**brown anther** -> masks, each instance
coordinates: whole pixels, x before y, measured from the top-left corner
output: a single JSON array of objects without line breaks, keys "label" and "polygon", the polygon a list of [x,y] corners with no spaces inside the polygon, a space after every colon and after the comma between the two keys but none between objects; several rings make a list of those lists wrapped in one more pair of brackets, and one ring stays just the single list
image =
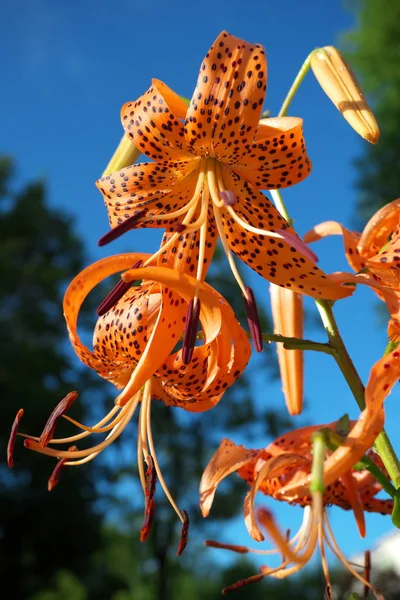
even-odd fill
[{"label": "brown anther", "polygon": [[198,328],[200,312],[200,300],[197,298],[196,300],[192,299],[189,301],[185,324],[185,328],[182,347],[182,362],[187,366],[191,361],[193,354]]},{"label": "brown anther", "polygon": [[225,205],[229,207],[234,205],[235,204],[237,200],[236,196],[233,191],[229,190],[224,190],[219,193],[219,194]]},{"label": "brown anther", "polygon": [[186,228],[187,226],[182,223],[178,222],[173,225],[173,227],[174,231],[178,233],[182,233]]},{"label": "brown anther", "polygon": [[14,465],[14,448],[20,422],[24,413],[24,409],[20,409],[17,413],[12,425],[9,439],[7,447],[7,460],[9,468],[12,468]]},{"label": "brown anther", "polygon": [[[288,543],[290,539],[290,529],[287,529],[285,534],[286,542]],[[286,561],[286,557],[285,554],[282,554],[282,562],[284,562]]]},{"label": "brown anther", "polygon": [[[60,482],[61,473],[64,467],[65,462],[68,460],[68,457],[64,457],[59,459],[53,471],[48,480],[48,491],[51,492],[56,486]],[[76,446],[71,446],[67,451],[74,451],[77,449]]]},{"label": "brown anther", "polygon": [[155,511],[155,504],[153,498],[149,501],[146,500],[145,515],[143,525],[140,532],[140,541],[145,542],[150,534],[151,526],[154,519]]},{"label": "brown anther", "polygon": [[324,592],[324,600],[332,600],[332,589],[330,584],[328,583],[327,582]]},{"label": "brown anther", "polygon": [[[96,311],[98,316],[102,316],[108,312],[124,295],[130,288],[133,284],[133,282],[125,282],[120,280],[102,302],[101,302]],[[143,262],[144,261],[140,260],[131,268],[134,269],[140,268]]]},{"label": "brown anther", "polygon": [[118,238],[125,233],[130,230],[134,228],[143,218],[147,214],[147,209],[141,209],[132,216],[125,220],[102,236],[98,241],[98,246],[103,246]]},{"label": "brown anther", "polygon": [[60,401],[52,412],[49,418],[46,423],[41,435],[39,439],[39,445],[44,448],[49,442],[53,436],[55,430],[58,422],[62,415],[69,410],[72,405],[78,397],[78,392],[73,391],[70,392]]},{"label": "brown anther", "polygon": [[145,478],[146,486],[145,485],[146,503],[150,502],[153,498],[156,488],[157,476],[154,464],[154,461],[151,455],[149,454],[146,459],[147,465],[147,469],[145,474]]},{"label": "brown anther", "polygon": [[226,595],[232,591],[234,591],[242,588],[250,584],[255,583],[259,581],[264,578],[265,575],[262,573],[260,573],[249,577],[245,579],[240,580],[233,584],[224,588],[222,591],[222,595]]},{"label": "brown anther", "polygon": [[212,547],[220,549],[224,549],[243,554],[250,552],[248,548],[244,546],[227,544],[222,543],[212,540],[207,540],[203,543],[208,547]]},{"label": "brown anther", "polygon": [[256,303],[253,291],[250,287],[246,287],[246,294],[242,295],[244,300],[247,319],[251,337],[253,341],[255,349],[259,353],[263,351],[263,343],[261,327]]},{"label": "brown anther", "polygon": [[[371,554],[369,550],[367,550],[366,552],[365,550],[364,561],[364,571],[363,575],[366,582],[370,583],[371,569]],[[369,594],[370,588],[367,584],[364,584],[364,588],[363,595],[364,598],[367,598]]]},{"label": "brown anther", "polygon": [[189,516],[186,510],[182,510],[183,516],[184,516],[184,520],[182,526],[181,534],[178,546],[177,552],[177,556],[181,556],[181,555],[186,547],[188,541],[188,537],[190,524]]}]

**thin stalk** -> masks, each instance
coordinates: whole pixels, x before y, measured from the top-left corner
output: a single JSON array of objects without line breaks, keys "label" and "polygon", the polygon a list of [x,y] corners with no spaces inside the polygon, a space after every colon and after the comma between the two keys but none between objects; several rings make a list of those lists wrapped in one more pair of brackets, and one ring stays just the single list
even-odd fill
[{"label": "thin stalk", "polygon": [[286,116],[289,107],[293,99],[299,88],[310,68],[312,54],[315,52],[313,50],[308,56],[301,67],[286,97],[278,114],[278,117]]}]

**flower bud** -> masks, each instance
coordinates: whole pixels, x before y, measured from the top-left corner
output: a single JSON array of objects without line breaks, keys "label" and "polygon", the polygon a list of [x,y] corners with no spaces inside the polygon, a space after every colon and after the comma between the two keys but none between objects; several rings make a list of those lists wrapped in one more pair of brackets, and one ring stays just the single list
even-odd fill
[{"label": "flower bud", "polygon": [[340,52],[332,46],[327,46],[315,50],[311,56],[311,67],[318,81],[325,92],[356,132],[371,143],[377,143],[380,134],[378,125],[361,89],[360,85],[351,69]]}]

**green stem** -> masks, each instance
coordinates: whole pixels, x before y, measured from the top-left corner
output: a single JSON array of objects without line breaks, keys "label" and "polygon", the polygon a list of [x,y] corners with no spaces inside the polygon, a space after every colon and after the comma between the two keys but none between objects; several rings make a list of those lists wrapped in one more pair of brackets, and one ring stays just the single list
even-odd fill
[{"label": "green stem", "polygon": [[286,116],[289,107],[293,99],[299,88],[310,68],[311,58],[315,50],[308,55],[308,56],[301,67],[286,97],[278,114],[278,117]]},{"label": "green stem", "polygon": [[315,342],[311,340],[307,340],[283,336],[279,334],[262,334],[262,337],[265,342],[269,343],[273,342],[282,343],[286,349],[311,350],[328,354],[332,355],[334,351],[330,345],[325,343]]},{"label": "green stem", "polygon": [[[330,302],[321,300],[316,300],[316,304],[329,339],[330,345],[334,351],[333,355],[355,398],[361,410],[365,409],[365,389],[351,358],[348,353],[342,339],[335,320]],[[396,489],[400,488],[400,463],[386,432],[383,429],[376,439],[374,446],[381,458],[390,477],[393,482]]]}]

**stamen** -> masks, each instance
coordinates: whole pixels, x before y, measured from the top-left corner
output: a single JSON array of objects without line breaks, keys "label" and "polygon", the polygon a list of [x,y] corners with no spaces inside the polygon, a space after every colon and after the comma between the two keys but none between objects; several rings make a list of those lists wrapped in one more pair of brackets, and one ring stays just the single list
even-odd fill
[{"label": "stamen", "polygon": [[9,468],[12,468],[14,465],[14,448],[20,422],[24,413],[24,409],[20,409],[17,413],[12,426],[8,443],[7,448],[7,460]]},{"label": "stamen", "polygon": [[219,192],[219,195],[227,207],[233,206],[236,202],[237,200],[236,196],[233,191],[229,190],[223,190]]},{"label": "stamen", "polygon": [[236,266],[228,243],[225,234],[222,222],[220,211],[216,206],[214,197],[212,196],[213,201],[214,205],[214,211],[215,221],[217,228],[218,234],[231,269],[232,273],[241,289],[243,294],[247,292],[238,270]]},{"label": "stamen", "polygon": [[152,456],[149,454],[146,459],[148,467],[146,471],[145,478],[146,485],[145,486],[145,492],[147,501],[150,502],[153,498],[156,489],[157,475],[155,470],[154,463]]},{"label": "stamen", "polygon": [[182,349],[182,361],[186,366],[190,363],[192,358],[198,329],[200,312],[200,301],[198,298],[189,300],[186,318],[184,335]]},{"label": "stamen", "polygon": [[205,546],[210,547],[221,549],[224,549],[243,554],[245,554],[249,552],[248,548],[244,546],[227,544],[222,543],[212,540],[206,540],[204,543]]},{"label": "stamen", "polygon": [[369,594],[370,585],[371,565],[371,554],[369,550],[367,550],[366,552],[365,550],[364,565],[364,573],[363,573],[365,581],[368,583],[364,584],[364,589],[363,594],[364,598],[367,598]]},{"label": "stamen", "polygon": [[[53,471],[48,480],[48,490],[50,493],[59,482],[60,481],[61,473],[66,462],[68,460],[67,457],[62,457],[57,463]],[[76,446],[71,446],[68,451],[74,451],[76,450]]]},{"label": "stamen", "polygon": [[118,238],[128,231],[134,228],[143,218],[147,214],[147,209],[143,209],[138,211],[133,215],[109,231],[101,237],[98,241],[98,246],[104,246]]},{"label": "stamen", "polygon": [[171,494],[163,477],[157,458],[151,428],[151,379],[145,384],[145,388],[143,398],[143,402],[146,406],[142,409],[146,411],[146,427],[148,444],[160,484],[166,496],[182,523],[184,523],[184,518],[180,512]]},{"label": "stamen", "polygon": [[182,553],[186,547],[188,540],[189,529],[190,523],[189,516],[186,510],[183,509],[182,512],[184,519],[182,525],[181,535],[177,551],[177,556],[181,556]]},{"label": "stamen", "polygon": [[146,500],[145,516],[143,525],[140,532],[140,541],[145,542],[150,534],[151,526],[154,519],[155,513],[155,504],[153,498],[149,501]]},{"label": "stamen", "polygon": [[222,595],[227,595],[229,592],[237,590],[242,588],[252,583],[255,583],[259,581],[265,577],[264,573],[260,573],[249,577],[245,579],[240,580],[233,584],[226,587],[222,590]]},{"label": "stamen", "polygon": [[52,437],[55,431],[58,422],[61,417],[72,405],[78,397],[78,392],[73,391],[69,393],[60,401],[52,412],[49,418],[46,423],[41,435],[39,439],[39,446],[43,448],[48,444]]},{"label": "stamen", "polygon": [[331,585],[332,584],[328,583],[325,588],[324,595],[324,600],[332,600],[333,596],[332,595],[332,590]]},{"label": "stamen", "polygon": [[249,329],[256,351],[260,353],[263,351],[263,343],[261,327],[256,303],[253,291],[250,287],[246,287],[246,292],[243,296]]},{"label": "stamen", "polygon": [[[123,417],[123,409],[121,410],[119,406],[114,406],[112,410],[100,421],[92,426],[86,426],[66,415],[62,415],[63,418],[71,422],[80,429],[84,429],[82,433],[64,438],[54,438],[51,440],[51,444],[63,444],[77,441],[86,437],[87,437],[93,433],[103,433],[108,431],[114,427],[116,423]],[[107,425],[103,426],[106,422],[112,418],[114,414],[119,411],[121,411],[117,417]],[[33,437],[32,435],[27,437]]]},{"label": "stamen", "polygon": [[186,229],[186,225],[180,222],[178,222],[173,225],[173,227],[174,231],[178,233],[182,233]]},{"label": "stamen", "polygon": [[[108,312],[124,295],[130,288],[133,284],[133,281],[127,282],[120,280],[106,297],[100,304],[97,309],[97,315],[102,316]],[[133,269],[140,268],[143,262],[142,260],[138,260],[132,268]]]}]

